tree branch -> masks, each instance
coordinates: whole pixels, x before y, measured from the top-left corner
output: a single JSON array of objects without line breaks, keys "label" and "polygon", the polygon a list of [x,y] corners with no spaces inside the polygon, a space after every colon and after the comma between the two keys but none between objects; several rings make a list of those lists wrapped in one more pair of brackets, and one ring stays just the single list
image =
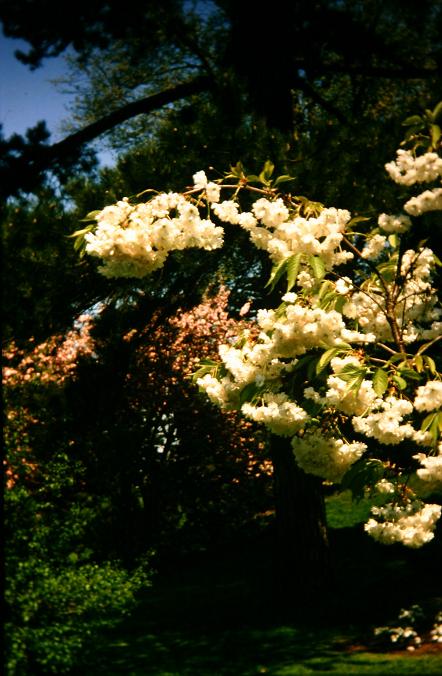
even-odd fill
[{"label": "tree branch", "polygon": [[[415,79],[435,77],[441,74],[441,70],[438,66],[432,67],[419,67],[406,65],[402,68],[385,66],[350,66],[342,64],[322,64],[315,75],[319,75],[325,73],[333,73],[353,75],[361,75],[367,77],[381,77],[397,79]],[[313,70],[309,67],[308,71],[309,75],[313,75]]]},{"label": "tree branch", "polygon": [[10,158],[8,165],[1,178],[3,186],[2,193],[6,196],[14,194],[20,189],[32,189],[31,185],[41,172],[49,168],[51,164],[79,151],[81,147],[122,123],[140,114],[147,114],[166,105],[187,97],[209,90],[212,80],[206,76],[199,76],[194,79],[125,105],[60,141],[49,146],[41,146],[23,152],[21,156]]}]

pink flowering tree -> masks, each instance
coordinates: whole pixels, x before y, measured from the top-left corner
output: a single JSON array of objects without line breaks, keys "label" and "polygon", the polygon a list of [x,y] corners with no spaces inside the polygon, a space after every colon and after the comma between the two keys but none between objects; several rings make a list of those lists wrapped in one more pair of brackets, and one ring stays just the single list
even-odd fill
[{"label": "pink flowering tree", "polygon": [[[245,229],[252,245],[266,252],[274,265],[267,286],[278,300],[273,307],[251,312],[250,329],[218,346],[218,357],[201,362],[195,373],[195,383],[221,410],[240,411],[245,418],[261,424],[270,431],[280,528],[291,535],[298,560],[304,550],[303,571],[317,573],[326,559],[325,525],[318,496],[322,482],[350,488],[355,496],[377,497],[364,530],[383,544],[400,543],[416,549],[432,539],[442,509],[439,503],[442,484],[442,380],[438,349],[442,335],[442,314],[434,281],[440,263],[433,251],[415,236],[421,222],[442,210],[442,168],[440,128],[434,123],[442,108],[441,104],[419,125],[413,117],[408,141],[385,168],[390,178],[407,194],[396,213],[382,213],[375,219],[353,216],[349,211],[319,204],[283,191],[290,177],[274,177],[274,166],[268,161],[259,175],[247,175],[240,163],[221,179],[210,181],[202,170],[194,174],[193,186],[180,193],[146,193],[133,200],[125,199],[89,215],[90,223],[77,234],[77,245],[101,260],[100,273],[108,277],[147,277],[163,267],[171,252],[195,247],[209,251],[222,247],[225,226]],[[286,480],[289,475],[297,476],[297,490],[292,492]],[[312,542],[322,542],[322,549],[312,547]]]}]

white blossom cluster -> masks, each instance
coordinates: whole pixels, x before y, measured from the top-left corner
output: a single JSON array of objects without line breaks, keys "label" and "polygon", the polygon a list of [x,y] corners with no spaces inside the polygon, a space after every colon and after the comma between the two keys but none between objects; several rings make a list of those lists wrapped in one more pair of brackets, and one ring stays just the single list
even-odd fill
[{"label": "white blossom cluster", "polygon": [[346,443],[341,439],[325,436],[318,430],[313,429],[302,436],[294,436],[292,440],[292,446],[297,463],[305,472],[333,482],[339,482],[353,463],[361,457],[367,448],[366,444],[360,442]]},{"label": "white blossom cluster", "polygon": [[419,411],[432,411],[442,407],[442,381],[429,381],[424,385],[417,387],[414,403],[414,408]]},{"label": "white blossom cluster", "polygon": [[353,426],[356,432],[364,434],[365,436],[373,438],[386,445],[395,445],[409,438],[416,440],[416,432],[410,423],[403,423],[404,416],[412,414],[413,409],[413,405],[408,401],[404,399],[399,399],[393,396],[389,396],[384,400],[378,399],[368,414],[364,416],[354,416],[352,419]]},{"label": "white blossom cluster", "polygon": [[300,254],[320,256],[327,271],[353,258],[353,253],[340,249],[346,225],[350,219],[350,213],[346,210],[325,207],[317,217],[305,218],[298,216],[292,216],[281,198],[270,200],[266,198],[260,198],[253,204],[252,211],[240,213],[238,204],[230,199],[213,205],[213,211],[221,221],[237,224],[248,231],[252,242],[259,248],[267,251],[273,262],[277,263],[295,254]]},{"label": "white blossom cluster", "polygon": [[304,389],[304,397],[312,400],[318,403],[349,415],[361,415],[372,408],[377,403],[381,404],[382,400],[378,398],[373,388],[373,384],[371,380],[364,379],[358,389],[349,389],[346,381],[339,376],[343,371],[346,366],[362,367],[363,365],[359,358],[352,354],[342,357],[337,357],[333,358],[330,363],[333,373],[327,377],[327,389],[323,397],[311,387]]},{"label": "white blossom cluster", "polygon": [[410,150],[398,149],[396,160],[386,164],[385,167],[393,181],[399,184],[410,186],[416,183],[429,182],[436,180],[440,176],[442,176],[442,159],[434,152],[428,152],[420,156],[415,156]]},{"label": "white blossom cluster", "polygon": [[162,267],[170,251],[196,247],[211,250],[221,247],[223,243],[223,229],[214,225],[211,221],[200,219],[199,210],[182,195],[175,193],[163,193],[144,203],[133,205],[126,199],[106,207],[96,216],[97,224],[95,231],[85,234],[86,252],[103,260],[104,264],[99,270],[106,277],[143,277]]},{"label": "white blossom cluster", "polygon": [[418,548],[434,538],[434,527],[441,514],[442,506],[435,504],[425,504],[417,500],[408,502],[404,505],[388,504],[382,507],[372,507],[371,511],[374,518],[370,518],[363,528],[375,539],[385,544],[401,543],[412,548]]},{"label": "white blossom cluster", "polygon": [[195,189],[200,190],[204,190],[209,203],[215,203],[219,202],[221,189],[220,185],[213,182],[209,182],[206,175],[204,171],[198,171],[193,176],[193,180]]},{"label": "white blossom cluster", "polygon": [[[417,251],[407,250],[402,257],[401,274],[404,280],[398,294],[394,309],[396,321],[401,332],[404,343],[412,343],[421,338],[430,339],[442,334],[442,325],[439,321],[442,313],[440,309],[435,307],[437,302],[437,297],[431,283],[431,279],[435,266],[435,260],[433,252],[429,248],[425,247]],[[347,295],[348,300],[344,306],[342,312],[345,317],[356,320],[362,332],[374,335],[376,340],[388,342],[392,340],[391,326],[387,318],[385,294],[378,278],[374,277],[371,281],[366,283],[363,290],[356,289]],[[431,329],[425,328],[427,324],[431,324]],[[389,285],[389,292],[393,288]]]},{"label": "white blossom cluster", "polygon": [[422,467],[415,472],[419,478],[426,483],[431,485],[431,490],[442,490],[442,446],[439,444],[439,454],[435,456],[429,456],[423,453],[419,453],[413,456],[417,460],[418,460]]},{"label": "white blossom cluster", "polygon": [[419,216],[426,212],[442,210],[442,188],[436,188],[432,190],[427,190],[416,196],[411,198],[405,203],[404,208],[406,212],[413,216]]},{"label": "white blossom cluster", "polygon": [[382,253],[387,245],[387,238],[382,235],[376,234],[369,238],[361,252],[363,258],[370,259],[377,259]]},{"label": "white blossom cluster", "polygon": [[300,429],[304,427],[309,417],[305,410],[295,404],[283,393],[269,393],[264,394],[259,404],[246,403],[242,405],[241,410],[246,417],[266,425],[270,431],[277,435],[284,436],[292,436]]},{"label": "white blossom cluster", "polygon": [[411,219],[406,214],[390,215],[383,213],[378,216],[378,224],[380,228],[386,232],[391,234],[396,233],[403,233],[409,230],[411,226]]}]

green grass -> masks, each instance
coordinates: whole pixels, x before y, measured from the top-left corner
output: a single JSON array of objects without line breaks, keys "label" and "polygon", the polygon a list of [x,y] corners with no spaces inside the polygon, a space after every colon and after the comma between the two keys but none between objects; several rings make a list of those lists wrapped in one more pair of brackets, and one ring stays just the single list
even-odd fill
[{"label": "green grass", "polygon": [[329,676],[345,674],[440,676],[442,672],[442,652],[422,651],[377,652],[372,644],[373,628],[397,617],[400,608],[418,602],[434,609],[442,599],[440,584],[440,550],[429,545],[425,552],[409,552],[399,547],[387,548],[375,543],[363,534],[362,523],[370,506],[364,503],[352,504],[348,494],[328,498],[328,515],[335,558],[336,588],[322,603],[320,613],[309,608],[277,602],[273,587],[272,536],[268,534],[260,541],[242,543],[185,561],[175,560],[167,572],[158,577],[150,591],[146,592],[137,610],[125,623],[96,642],[85,663],[79,665],[77,673],[82,676],[249,676],[263,674],[282,676],[310,674]]},{"label": "green grass", "polygon": [[351,492],[348,490],[341,493],[335,493],[326,498],[326,508],[327,522],[330,528],[336,529],[355,526],[364,522],[368,519],[373,502],[366,499],[358,501],[352,501]]}]

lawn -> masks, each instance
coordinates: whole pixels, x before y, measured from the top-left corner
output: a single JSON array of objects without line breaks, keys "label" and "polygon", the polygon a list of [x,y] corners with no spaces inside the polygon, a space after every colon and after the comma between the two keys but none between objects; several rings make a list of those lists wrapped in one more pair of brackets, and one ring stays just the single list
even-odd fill
[{"label": "lawn", "polygon": [[442,606],[442,591],[440,581],[440,547],[428,545],[426,550],[418,552],[378,545],[363,533],[361,522],[367,514],[368,504],[352,505],[348,494],[328,498],[328,516],[335,559],[335,590],[324,602],[320,613],[279,603],[273,591],[272,578],[271,534],[267,533],[259,541],[236,543],[229,548],[177,561],[154,581],[152,589],[145,593],[135,613],[117,629],[100,638],[77,671],[81,675],[174,676],[243,676],[266,674],[274,676],[355,674],[440,676],[442,672],[442,644],[426,644],[413,652],[382,649],[373,642],[373,628],[397,617],[400,608],[416,603],[432,613]]}]

